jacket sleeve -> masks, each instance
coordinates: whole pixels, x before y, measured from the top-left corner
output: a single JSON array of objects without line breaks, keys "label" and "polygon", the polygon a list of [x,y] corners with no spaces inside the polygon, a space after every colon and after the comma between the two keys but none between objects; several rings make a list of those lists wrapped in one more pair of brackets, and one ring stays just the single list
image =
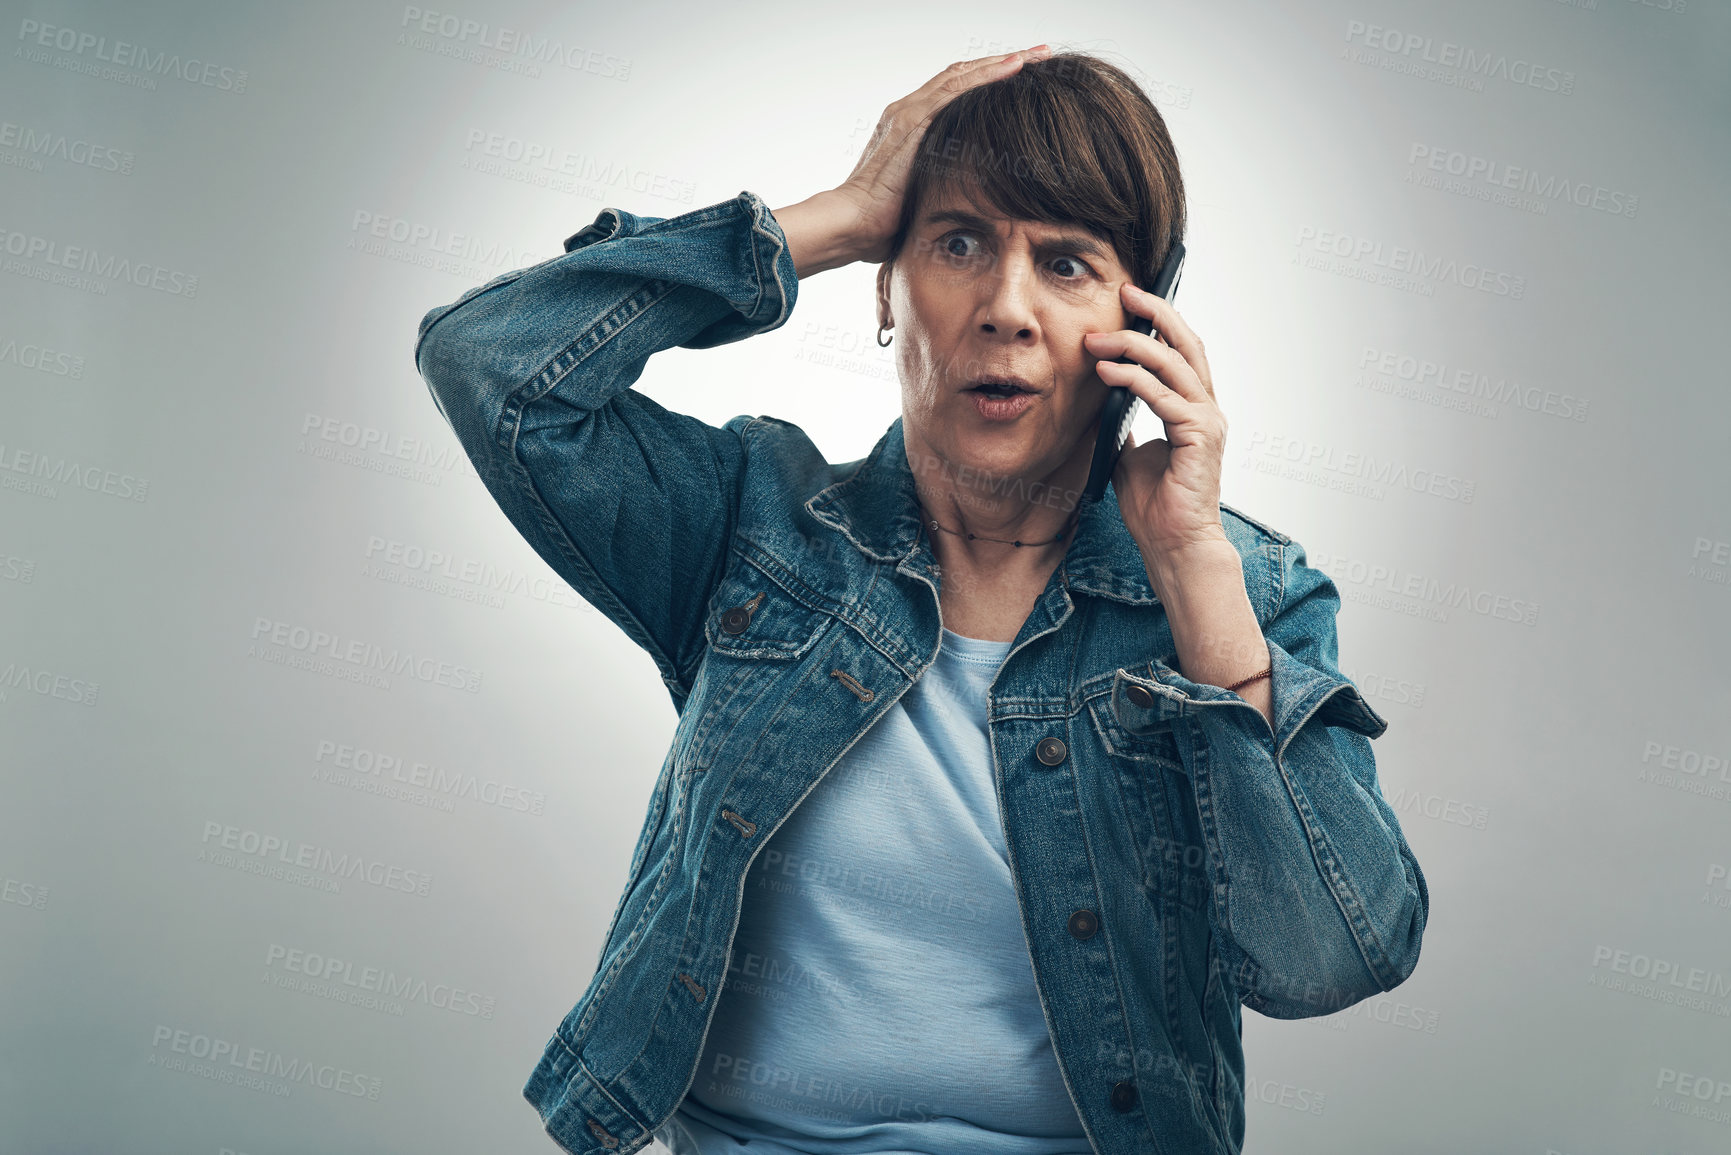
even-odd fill
[{"label": "jacket sleeve", "polygon": [[538,265],[506,273],[425,314],[419,325],[414,361],[436,404],[500,508],[533,548],[564,580],[652,656],[677,708],[682,708],[703,651],[704,609],[723,572],[741,494],[746,416],[717,427],[667,409],[631,388],[651,355],[669,347],[709,348],[773,329],[787,321],[797,297],[797,278],[784,234],[761,198],[744,190],[737,197],[670,218],[639,216],[610,207],[564,242],[565,253]]},{"label": "jacket sleeve", "polygon": [[1428,887],[1393,810],[1380,791],[1370,742],[1388,727],[1337,667],[1336,618],[1341,599],[1331,578],[1306,563],[1303,546],[1287,540],[1279,545],[1277,605],[1263,630],[1272,664],[1273,730],[1261,713],[1234,692],[1188,680],[1160,661],[1153,663],[1159,683],[1179,692],[1193,725],[1177,728],[1198,807],[1212,891],[1209,916],[1221,964],[1244,1004],[1272,1018],[1305,1018],[1331,1013],[1402,983],[1416,967],[1428,913]]}]

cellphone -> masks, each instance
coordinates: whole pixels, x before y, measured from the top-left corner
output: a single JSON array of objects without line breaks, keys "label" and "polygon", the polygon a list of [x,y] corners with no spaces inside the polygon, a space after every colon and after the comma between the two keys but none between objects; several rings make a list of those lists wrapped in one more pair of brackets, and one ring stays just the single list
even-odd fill
[{"label": "cellphone", "polygon": [[[1086,501],[1100,501],[1114,471],[1131,427],[1139,399],[1127,387],[1111,386],[1102,412],[1088,481],[1083,496]],[[1174,237],[1167,258],[1148,291],[1170,302],[1174,299],[1185,256],[1185,246]],[[1132,327],[1135,331],[1145,334],[1152,332],[1152,324],[1147,318],[1135,317]],[[1134,364],[1132,358],[1120,357],[1117,363]]]}]

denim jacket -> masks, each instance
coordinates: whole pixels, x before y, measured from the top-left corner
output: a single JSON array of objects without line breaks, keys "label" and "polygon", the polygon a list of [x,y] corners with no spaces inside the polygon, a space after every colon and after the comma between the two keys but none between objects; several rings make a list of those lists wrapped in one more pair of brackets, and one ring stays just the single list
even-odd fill
[{"label": "denim jacket", "polygon": [[[746,875],[759,850],[824,774],[932,664],[940,646],[939,571],[924,537],[899,418],[862,460],[832,465],[799,427],[775,418],[738,416],[718,428],[665,408],[631,387],[656,351],[732,343],[786,323],[799,286],[784,234],[762,199],[747,192],[668,219],[606,208],[548,261],[499,276],[423,316],[414,357],[436,403],[504,513],[553,569],[651,656],[679,716],[593,976],[523,1088],[552,1139],[578,1155],[633,1152],[649,1143],[692,1085],[739,921]],[[1070,548],[1025,620],[989,693],[989,729],[998,804],[1037,990],[1064,1081],[1095,1152],[1239,1153],[1245,1125],[1240,1003],[1275,1019],[1324,1015],[1401,984],[1416,967],[1428,911],[1427,883],[1379,786],[1370,743],[1387,725],[1337,667],[1337,589],[1290,537],[1224,505],[1221,515],[1272,658],[1273,725],[1238,694],[1182,675],[1167,618],[1113,497],[1086,505]]]}]

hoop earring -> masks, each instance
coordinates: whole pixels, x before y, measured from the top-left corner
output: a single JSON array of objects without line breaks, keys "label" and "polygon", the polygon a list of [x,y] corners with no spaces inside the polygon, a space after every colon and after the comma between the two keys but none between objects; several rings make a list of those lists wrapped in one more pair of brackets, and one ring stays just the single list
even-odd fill
[{"label": "hoop earring", "polygon": [[878,328],[876,340],[879,347],[888,347],[893,341],[893,333],[889,340],[884,340],[885,326],[881,325]]}]

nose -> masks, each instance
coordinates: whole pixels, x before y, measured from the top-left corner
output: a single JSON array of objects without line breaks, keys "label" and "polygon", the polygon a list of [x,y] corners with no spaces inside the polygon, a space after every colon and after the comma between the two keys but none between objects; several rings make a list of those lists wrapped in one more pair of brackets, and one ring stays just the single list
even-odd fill
[{"label": "nose", "polygon": [[1032,269],[1026,255],[1005,256],[989,275],[982,279],[980,330],[986,336],[1024,340],[1032,339],[1038,327],[1032,306]]}]

